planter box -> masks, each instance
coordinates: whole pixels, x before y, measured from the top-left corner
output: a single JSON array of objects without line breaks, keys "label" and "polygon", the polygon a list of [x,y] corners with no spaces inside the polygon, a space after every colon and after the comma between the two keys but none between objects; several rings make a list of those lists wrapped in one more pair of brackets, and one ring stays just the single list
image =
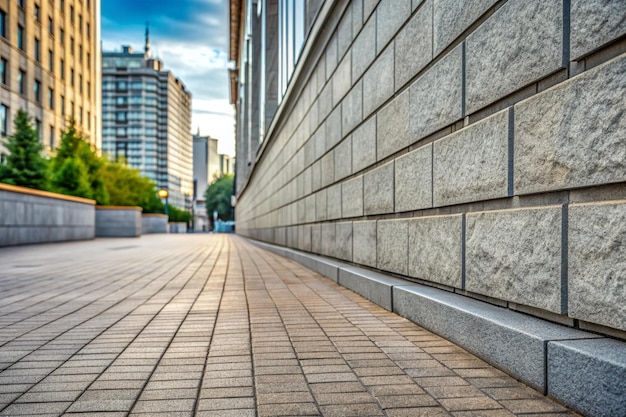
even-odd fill
[{"label": "planter box", "polygon": [[0,183],[0,247],[26,244],[93,239],[95,234],[95,201],[87,199],[53,193]]},{"label": "planter box", "polygon": [[168,216],[164,214],[149,213],[145,213],[141,215],[142,225],[142,234],[168,233]]},{"label": "planter box", "polygon": [[96,206],[96,237],[137,237],[141,235],[142,231],[142,211],[141,207],[129,206]]},{"label": "planter box", "polygon": [[186,233],[187,231],[187,223],[183,222],[173,222],[169,223],[169,232],[172,233]]}]

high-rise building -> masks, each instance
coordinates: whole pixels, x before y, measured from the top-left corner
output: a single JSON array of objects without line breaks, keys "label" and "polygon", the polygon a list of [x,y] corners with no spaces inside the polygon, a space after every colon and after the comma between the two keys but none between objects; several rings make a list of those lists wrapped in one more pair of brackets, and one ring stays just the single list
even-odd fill
[{"label": "high-rise building", "polygon": [[102,149],[114,160],[124,159],[131,167],[139,169],[143,175],[154,181],[159,189],[167,189],[169,193],[169,203],[180,208],[190,209],[193,195],[193,149],[191,129],[191,94],[180,79],[176,78],[170,71],[164,70],[162,61],[151,57],[148,32],[146,29],[146,43],[144,52],[134,52],[130,46],[123,46],[120,52],[104,52],[102,61],[103,73],[102,90],[103,110]]},{"label": "high-rise building", "polygon": [[60,132],[65,126],[70,117],[74,118],[78,126],[96,148],[100,148],[100,28],[100,0],[59,0],[55,1],[33,0],[12,0],[0,2],[0,89],[0,157],[7,153],[5,145],[6,137],[12,134],[14,117],[20,108],[26,110],[34,122],[45,150],[49,153],[60,143]]}]

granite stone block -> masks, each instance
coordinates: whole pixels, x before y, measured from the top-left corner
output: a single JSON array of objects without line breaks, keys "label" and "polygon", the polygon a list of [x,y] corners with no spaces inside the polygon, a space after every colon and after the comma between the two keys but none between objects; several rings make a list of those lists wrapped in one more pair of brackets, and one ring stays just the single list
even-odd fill
[{"label": "granite stone block", "polygon": [[342,117],[341,106],[337,106],[328,117],[325,123],[326,150],[332,149],[335,145],[341,141],[342,137]]},{"label": "granite stone block", "polygon": [[398,34],[395,40],[395,46],[396,50],[395,57],[395,89],[398,90],[427,65],[431,60],[433,56],[433,46],[432,37],[433,0],[430,0],[427,4],[422,7],[411,19],[408,23]]},{"label": "granite stone block", "polygon": [[414,277],[458,288],[462,288],[462,225],[463,215],[424,217],[416,218],[409,221],[409,246],[408,275]]},{"label": "granite stone block", "polygon": [[434,0],[433,11],[434,22],[433,25],[434,31],[433,38],[434,42],[433,49],[433,57],[438,55],[492,6],[498,0]]},{"label": "granite stone block", "polygon": [[428,208],[432,207],[432,144],[428,144],[396,159],[395,164],[395,211],[400,212]]},{"label": "granite stone block", "polygon": [[434,143],[433,160],[433,203],[435,207],[506,197],[508,193],[508,154],[509,110],[504,110],[488,118],[467,127]]},{"label": "granite stone block", "polygon": [[333,107],[340,103],[343,98],[350,89],[352,84],[351,75],[351,54],[347,54],[341,61],[338,66],[336,71],[332,78],[333,90]]},{"label": "granite stone block", "polygon": [[466,41],[466,101],[467,113],[470,114],[485,106],[498,100],[513,92],[562,68],[563,62],[563,0],[556,0],[547,2],[542,0],[513,0],[506,3],[469,36]]},{"label": "granite stone block", "polygon": [[462,118],[462,51],[460,45],[452,51],[414,82],[410,88],[410,128],[413,142]]},{"label": "granite stone block", "polygon": [[364,20],[367,20],[372,13],[374,11],[380,0],[363,0],[363,16]]},{"label": "granite stone block", "polygon": [[370,19],[365,25],[356,39],[355,39],[351,49],[352,59],[352,80],[358,80],[361,76],[374,60],[376,56],[376,50],[375,46],[376,40],[376,19]]},{"label": "granite stone block", "polygon": [[322,189],[315,194],[316,202],[316,207],[315,211],[316,215],[316,221],[322,221],[327,219],[327,189]]},{"label": "granite stone block", "polygon": [[622,56],[590,70],[526,100],[515,106],[515,123],[514,170],[515,194],[525,194],[626,181],[626,119],[623,108],[623,101],[626,90],[626,56]]},{"label": "granite stone block", "polygon": [[328,82],[322,90],[317,100],[318,110],[318,117],[320,121],[326,118],[331,111],[333,107],[332,92],[332,82]]},{"label": "granite stone block", "polygon": [[364,213],[367,215],[388,213],[394,211],[394,161],[388,163],[364,174]]},{"label": "granite stone block", "polygon": [[362,120],[362,105],[363,101],[362,90],[362,81],[359,81],[346,96],[341,105],[342,109],[341,111],[342,117],[342,136],[344,137],[356,127]]},{"label": "granite stone block", "polygon": [[409,93],[408,89],[396,97],[377,113],[377,144],[376,148],[377,152],[377,160],[380,160],[406,147],[410,144],[409,122]]},{"label": "granite stone block", "polygon": [[325,53],[326,73],[326,78],[328,81],[331,77],[334,71],[337,66],[338,61],[337,44],[337,37],[335,34],[331,39],[326,47]]},{"label": "granite stone block", "polygon": [[573,204],[569,206],[568,261],[569,287],[569,316],[585,321],[599,324],[626,331],[626,200],[599,203]]},{"label": "granite stone block", "polygon": [[352,24],[353,24],[352,12],[353,8],[348,6],[338,26],[337,31],[337,46],[338,56],[341,60],[352,42],[353,36]]},{"label": "granite stone block", "polygon": [[320,189],[322,185],[322,171],[321,160],[317,160],[311,167],[312,185],[312,191],[316,191]]},{"label": "granite stone block", "polygon": [[342,214],[342,184],[339,183],[332,186],[327,189],[327,219],[330,220],[341,218]]},{"label": "granite stone block", "polygon": [[408,269],[408,220],[382,220],[377,222],[377,250],[377,268],[386,271],[407,275]]},{"label": "granite stone block", "polygon": [[376,49],[377,55],[382,50],[393,37],[402,25],[409,17],[411,13],[411,0],[381,0],[376,10]]},{"label": "granite stone block", "polygon": [[340,180],[352,174],[352,136],[348,136],[335,148],[334,153],[335,161],[334,165],[335,169],[335,181]]},{"label": "granite stone block", "polygon": [[562,206],[549,206],[547,207],[471,213],[467,213],[466,240],[466,290],[476,293],[529,306],[540,308],[557,313],[566,313],[564,290],[561,273]]},{"label": "granite stone block", "polygon": [[393,286],[400,285],[407,285],[406,281],[381,274],[369,270],[353,267],[339,268],[338,283],[386,309],[392,312],[392,292]]},{"label": "granite stone block", "polygon": [[357,35],[361,29],[363,24],[363,0],[355,0],[350,3],[351,7],[352,25],[352,39],[354,39]]},{"label": "granite stone block", "polygon": [[548,341],[573,339],[596,336],[489,304],[468,297],[429,287],[415,284],[408,286],[394,286],[393,291],[394,312],[449,340],[542,392],[546,390],[546,358]]},{"label": "granite stone block", "polygon": [[342,198],[341,202],[342,206],[342,217],[345,218],[363,216],[364,209],[363,194],[363,177],[362,175],[349,180],[341,184],[342,186]]},{"label": "granite stone block", "polygon": [[623,0],[571,0],[571,59],[576,60],[592,52],[615,39],[626,34],[626,8]]},{"label": "granite stone block", "polygon": [[353,235],[352,222],[340,222],[336,223],[335,230],[336,247],[333,256],[340,259],[347,261],[352,261],[353,247]]},{"label": "granite stone block", "polygon": [[352,134],[352,172],[355,173],[360,171],[376,162],[376,117],[372,117],[359,126]]},{"label": "granite stone block", "polygon": [[389,47],[384,50],[366,72],[363,78],[363,96],[365,99],[363,103],[363,117],[367,117],[370,114],[390,97],[394,94],[394,49],[392,44]]},{"label": "granite stone block", "polygon": [[325,187],[332,183],[333,183],[335,175],[334,168],[335,157],[334,156],[334,151],[331,151],[322,157],[321,162],[321,186]]},{"label": "granite stone block", "polygon": [[312,137],[314,142],[315,156],[315,160],[321,158],[326,151],[326,127],[324,122],[320,127],[314,134]]},{"label": "granite stone block", "polygon": [[556,341],[548,343],[548,394],[559,401],[584,415],[609,417],[626,415],[626,358],[626,342],[604,338],[582,340]]},{"label": "granite stone block", "polygon": [[309,194],[305,199],[306,203],[305,204],[306,208],[305,213],[306,211],[306,222],[309,223],[316,221],[316,195],[314,194]]},{"label": "granite stone block", "polygon": [[321,240],[322,238],[321,247],[321,254],[328,256],[335,256],[336,248],[336,236],[335,223],[323,223],[321,226]]},{"label": "granite stone block", "polygon": [[353,224],[353,262],[372,267],[376,267],[377,263],[377,256],[376,252],[377,246],[377,230],[376,221],[355,221]]},{"label": "granite stone block", "polygon": [[322,224],[314,224],[312,225],[311,226],[311,237],[312,249],[311,247],[312,252],[316,253],[320,253],[322,244],[321,225]]},{"label": "granite stone block", "polygon": [[299,249],[306,251],[311,251],[311,225],[301,225],[298,235],[299,243]]}]

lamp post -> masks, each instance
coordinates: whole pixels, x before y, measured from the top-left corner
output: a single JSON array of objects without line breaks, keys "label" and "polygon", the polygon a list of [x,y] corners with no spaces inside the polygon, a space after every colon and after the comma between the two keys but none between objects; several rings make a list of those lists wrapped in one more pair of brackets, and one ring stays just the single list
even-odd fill
[{"label": "lamp post", "polygon": [[165,214],[169,216],[168,203],[168,197],[169,193],[167,189],[159,189],[157,193],[159,197],[160,198],[164,198],[165,200],[165,204],[164,208]]}]

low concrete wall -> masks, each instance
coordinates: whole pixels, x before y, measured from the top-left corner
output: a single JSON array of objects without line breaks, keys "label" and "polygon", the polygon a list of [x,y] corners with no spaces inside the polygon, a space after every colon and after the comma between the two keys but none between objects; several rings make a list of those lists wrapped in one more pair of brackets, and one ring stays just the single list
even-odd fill
[{"label": "low concrete wall", "polygon": [[187,223],[181,222],[173,222],[169,223],[169,232],[172,233],[186,233],[187,231]]},{"label": "low concrete wall", "polygon": [[52,193],[0,183],[0,247],[27,244],[64,241],[93,239],[95,232],[95,201],[81,198]]},{"label": "low concrete wall", "polygon": [[141,234],[168,233],[168,216],[164,214],[152,213],[144,213],[141,217],[141,223],[142,227]]},{"label": "low concrete wall", "polygon": [[96,237],[137,237],[141,235],[142,231],[142,224],[141,207],[127,206],[96,206]]}]

